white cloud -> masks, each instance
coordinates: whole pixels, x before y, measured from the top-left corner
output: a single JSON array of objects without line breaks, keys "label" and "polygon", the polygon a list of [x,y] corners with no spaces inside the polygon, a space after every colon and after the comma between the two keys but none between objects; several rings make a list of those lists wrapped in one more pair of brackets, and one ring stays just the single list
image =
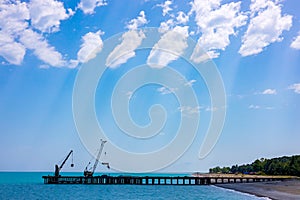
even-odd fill
[{"label": "white cloud", "polygon": [[24,46],[14,39],[28,27],[29,11],[26,3],[17,1],[18,2],[1,1],[0,4],[0,54],[5,60],[11,64],[19,65],[22,63],[26,50]]},{"label": "white cloud", "polygon": [[13,3],[8,1],[1,1],[0,4],[0,29],[8,34],[17,34],[22,31],[28,27],[28,22],[26,22],[30,19],[29,15],[29,11],[26,3],[17,1]]},{"label": "white cloud", "polygon": [[291,85],[287,88],[294,91],[295,93],[300,94],[300,83],[296,83]]},{"label": "white cloud", "polygon": [[120,66],[122,64],[127,62],[127,60],[135,56],[135,49],[139,47],[141,45],[142,41],[145,37],[145,35],[143,31],[142,30],[138,31],[136,30],[141,26],[142,26],[148,22],[146,18],[145,13],[144,11],[141,11],[138,17],[134,19],[130,20],[130,21],[126,27],[130,30],[122,35],[122,40],[121,44],[117,45],[107,58],[106,62],[106,66],[113,68]]},{"label": "white cloud", "polygon": [[49,45],[47,41],[39,34],[35,32],[30,29],[26,29],[20,36],[20,42],[27,48],[33,50],[34,53],[38,58],[46,63],[52,65],[50,66],[60,67],[65,65],[65,61],[63,59],[61,54],[55,50],[55,48]]},{"label": "white cloud", "polygon": [[248,108],[251,109],[260,109],[260,106],[251,104],[251,106],[250,104]]},{"label": "white cloud", "polygon": [[179,108],[178,106],[178,110],[183,114],[186,115],[199,114],[200,112],[201,107],[199,106],[194,107],[190,106],[180,106]]},{"label": "white cloud", "polygon": [[[32,30],[32,26],[42,31],[53,31],[58,29],[60,24],[60,20],[68,18],[62,3],[53,0],[41,1],[34,1],[34,0],[29,3],[17,1],[1,1],[0,6],[0,18],[6,20],[0,20],[0,28],[1,32],[0,37],[0,55],[6,59],[10,64],[20,65],[22,62],[27,49],[31,49],[36,56],[45,63],[56,67],[60,67],[65,65],[62,55],[51,46],[47,42],[42,35]],[[31,21],[31,26],[29,26],[28,21]],[[40,66],[46,66],[45,64]]]},{"label": "white cloud", "polygon": [[281,37],[283,30],[289,30],[292,25],[292,15],[286,15],[282,16],[281,9],[281,5],[278,3],[279,1],[274,2],[270,0],[252,0],[250,8],[251,12],[251,16],[250,23],[246,32],[243,37],[242,41],[242,45],[239,51],[239,53],[243,56],[255,55],[263,51],[263,49],[272,43],[282,41],[283,38]]},{"label": "white cloud", "polygon": [[214,112],[218,110],[217,107],[212,107],[210,106],[206,108],[205,111],[212,112]]},{"label": "white cloud", "polygon": [[185,82],[185,86],[189,86],[190,87],[197,81],[193,79],[191,80],[186,83]]},{"label": "white cloud", "polygon": [[248,106],[248,109],[252,109],[255,110],[260,109],[269,110],[273,110],[276,108],[274,107],[268,106],[264,106],[254,105],[252,104]]},{"label": "white cloud", "polygon": [[189,14],[195,13],[195,20],[198,26],[201,33],[202,33],[199,39],[196,47],[191,57],[194,62],[200,62],[207,59],[207,55],[203,54],[205,53],[198,48],[200,48],[208,52],[208,54],[211,58],[215,58],[219,56],[218,50],[224,50],[230,43],[229,37],[236,34],[235,28],[236,29],[246,24],[247,16],[240,12],[240,6],[241,2],[233,2],[226,4],[220,5],[221,0],[195,0],[191,4],[192,8]]},{"label": "white cloud", "polygon": [[261,94],[268,95],[273,95],[277,94],[277,93],[276,89],[268,89],[264,90]]},{"label": "white cloud", "polygon": [[82,42],[81,47],[77,54],[77,60],[82,63],[88,62],[91,59],[95,57],[96,57],[97,53],[101,51],[103,46],[103,42],[100,36],[104,33],[100,31],[100,30],[95,33],[91,32],[89,32],[82,37],[83,44]]},{"label": "white cloud", "polygon": [[184,12],[180,11],[177,13],[177,17],[173,16],[175,15],[170,15],[170,19],[167,20],[160,23],[159,32],[164,33],[172,29],[178,25],[185,25],[189,20],[189,15],[186,15]]},{"label": "white cloud", "polygon": [[69,68],[76,68],[78,66],[79,62],[78,60],[70,59],[72,60],[68,61],[67,66]]},{"label": "white cloud", "polygon": [[269,0],[251,0],[250,10],[252,11],[251,15],[253,16],[255,11],[256,12],[257,12],[261,10],[266,8],[269,5],[267,4],[273,3]]},{"label": "white cloud", "polygon": [[[100,37],[101,32],[93,33],[89,33],[83,36],[83,43],[77,55],[77,60],[65,61],[60,53],[52,46],[48,42],[43,35],[36,32],[32,29],[36,29],[42,32],[49,32],[51,33],[59,30],[60,22],[70,17],[75,12],[70,9],[66,10],[62,2],[55,0],[44,0],[46,1],[31,0],[29,3],[16,1],[15,2],[3,1],[0,4],[0,18],[6,19],[6,21],[2,20],[0,22],[0,28],[3,32],[10,40],[6,39],[4,43],[0,41],[1,50],[0,51],[0,55],[6,59],[9,62],[13,64],[21,64],[25,54],[26,49],[33,50],[35,56],[46,63],[41,65],[43,69],[45,66],[49,66],[59,67],[66,66],[70,68],[73,68],[77,66],[79,62],[84,62],[95,55],[102,47],[102,41]],[[85,6],[90,5],[84,1],[81,5],[85,8]],[[97,0],[96,5],[101,5]],[[27,21],[31,22],[30,27]]]},{"label": "white cloud", "polygon": [[165,87],[161,87],[157,89],[158,92],[163,95],[174,93],[177,89],[178,88],[169,88]]},{"label": "white cloud", "polygon": [[66,12],[63,3],[55,0],[31,0],[29,4],[30,15],[31,19],[31,23],[33,27],[43,32],[55,32],[59,30],[60,22],[62,20],[66,20],[69,16]]},{"label": "white cloud", "polygon": [[216,58],[218,57],[220,53],[213,51],[204,51],[204,49],[203,49],[197,44],[194,49],[190,59],[196,63],[199,63],[204,62],[210,59]]},{"label": "white cloud", "polygon": [[157,5],[160,7],[162,7],[163,11],[162,9],[163,13],[161,14],[164,16],[168,14],[170,13],[168,12],[172,11],[172,8],[170,6],[172,5],[172,1],[170,0],[165,1],[163,4],[161,4]]},{"label": "white cloud", "polygon": [[143,26],[143,25],[148,23],[147,19],[146,18],[144,10],[143,12],[142,10],[139,14],[139,16],[137,18],[133,19],[128,23],[127,28],[130,30],[135,30],[140,27]]},{"label": "white cloud", "polygon": [[190,59],[196,63],[199,63],[204,62],[212,58],[215,58],[219,56],[212,57],[208,56],[210,55],[202,49],[201,48],[198,44],[194,49],[192,54],[190,58]]},{"label": "white cloud", "polygon": [[162,22],[161,23],[159,28],[159,32],[162,33],[164,33],[168,31],[174,27],[175,25],[175,23],[173,19],[169,19],[169,20]]},{"label": "white cloud", "polygon": [[121,44],[117,45],[107,58],[106,62],[106,66],[113,68],[117,67],[122,64],[127,62],[127,60],[135,56],[135,50],[142,42],[142,40],[146,37],[141,29],[139,32],[135,30],[129,30],[131,31],[125,32],[122,36],[122,40]]},{"label": "white cloud", "polygon": [[79,4],[78,3],[78,8],[82,10],[84,13],[85,14],[93,14],[96,7],[98,7],[107,5],[106,1],[104,0],[81,0]]},{"label": "white cloud", "polygon": [[187,47],[188,30],[188,26],[180,27],[182,26],[176,26],[174,29],[167,31],[153,47],[147,59],[147,63],[150,67],[155,68],[162,68],[166,66],[171,62],[178,59],[179,56],[183,54],[184,51]]},{"label": "white cloud", "polygon": [[23,60],[25,53],[25,47],[21,44],[16,42],[7,34],[3,33],[3,31],[0,31],[0,56],[1,56],[11,64],[20,65]]},{"label": "white cloud", "polygon": [[189,20],[189,16],[184,13],[185,12],[180,11],[179,10],[178,15],[176,18],[177,22],[181,24],[186,24]]},{"label": "white cloud", "polygon": [[67,9],[69,17],[73,16],[75,13],[75,11],[74,11],[70,8]]},{"label": "white cloud", "polygon": [[291,47],[295,49],[298,49],[299,51],[300,47],[300,33],[299,31],[298,35],[293,41],[290,46]]}]

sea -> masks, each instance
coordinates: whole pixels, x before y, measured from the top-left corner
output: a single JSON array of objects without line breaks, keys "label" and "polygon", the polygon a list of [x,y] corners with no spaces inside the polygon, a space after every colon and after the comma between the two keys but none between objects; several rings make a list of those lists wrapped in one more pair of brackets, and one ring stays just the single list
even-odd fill
[{"label": "sea", "polygon": [[[168,199],[173,200],[173,199],[196,200],[219,200],[223,199],[234,200],[247,200],[268,199],[221,188],[214,186],[193,186],[143,185],[50,185],[44,184],[42,176],[47,175],[53,175],[53,172],[0,172],[0,200],[13,199],[13,200],[26,199],[34,200],[39,199],[43,200],[46,199],[72,199],[86,200],[84,199],[95,200],[109,199],[116,200],[163,200]],[[61,175],[72,176],[81,176],[82,173],[66,172]],[[156,176],[171,176],[186,175],[188,174],[154,174]],[[122,175],[120,174],[109,174],[112,175]],[[98,176],[102,174],[94,174]],[[125,176],[129,174],[121,174]],[[153,174],[146,174],[150,176]]]}]

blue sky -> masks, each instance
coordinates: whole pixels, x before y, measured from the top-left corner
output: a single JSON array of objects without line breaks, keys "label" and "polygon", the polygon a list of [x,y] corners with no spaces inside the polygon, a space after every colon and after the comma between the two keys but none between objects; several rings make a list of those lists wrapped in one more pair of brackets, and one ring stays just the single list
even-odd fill
[{"label": "blue sky", "polygon": [[[197,95],[199,108],[181,108],[172,91],[157,85],[148,85],[133,93],[125,93],[131,98],[129,106],[132,118],[138,124],[145,127],[149,122],[148,110],[153,104],[161,103],[170,117],[166,121],[165,133],[159,135],[151,141],[137,141],[132,146],[122,133],[107,135],[114,143],[129,151],[146,152],[159,148],[172,139],[180,116],[184,111],[200,114],[201,119],[198,133],[192,145],[179,160],[163,170],[168,171],[207,171],[209,167],[246,163],[250,162],[257,158],[299,154],[300,128],[299,114],[300,110],[300,29],[299,2],[295,0],[249,0],[245,1],[221,0],[168,1],[134,0],[126,1],[106,0],[91,0],[63,1],[49,0],[15,1],[1,0],[0,6],[0,170],[27,171],[48,171],[67,154],[70,149],[74,149],[75,169],[66,166],[66,170],[82,171],[91,156],[81,141],[73,119],[72,102],[73,89],[76,77],[83,67],[106,48],[105,41],[117,34],[122,37],[118,52],[128,52],[125,56],[113,63],[109,58],[105,61],[108,66],[97,88],[95,107],[98,119],[106,130],[120,131],[115,127],[109,105],[113,88],[122,75],[137,66],[154,60],[161,66],[169,65],[184,75]],[[185,66],[185,61],[178,57],[162,56],[155,60],[151,49],[136,51],[146,36],[137,29],[146,27],[157,27],[161,34],[161,39],[171,37],[176,32],[180,33],[175,52],[180,55],[187,38],[193,39],[210,57],[217,67],[223,80],[227,99],[225,124],[220,138],[208,156],[203,159],[198,160],[198,152],[212,113],[219,108],[211,108],[208,90],[203,79],[193,70]],[[206,58],[194,49],[190,58],[194,62],[201,62]],[[166,45],[162,40],[160,46]]]}]

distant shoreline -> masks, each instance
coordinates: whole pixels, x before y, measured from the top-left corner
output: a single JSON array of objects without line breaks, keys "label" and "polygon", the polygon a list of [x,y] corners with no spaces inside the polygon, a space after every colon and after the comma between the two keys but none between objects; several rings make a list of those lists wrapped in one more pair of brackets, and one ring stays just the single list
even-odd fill
[{"label": "distant shoreline", "polygon": [[278,200],[284,199],[287,200],[296,200],[300,199],[300,179],[290,179],[292,180],[278,181],[267,182],[245,183],[235,183],[221,184],[217,184],[214,186],[227,189],[231,189],[240,192],[251,194],[260,197],[267,197],[271,199]]},{"label": "distant shoreline", "polygon": [[197,177],[220,177],[220,178],[224,177],[241,178],[268,178],[266,177],[274,178],[294,178],[298,179],[297,178],[296,176],[284,175],[258,175],[240,174],[233,174],[227,173],[229,174],[219,173],[202,173],[196,172],[192,174],[192,176]]}]

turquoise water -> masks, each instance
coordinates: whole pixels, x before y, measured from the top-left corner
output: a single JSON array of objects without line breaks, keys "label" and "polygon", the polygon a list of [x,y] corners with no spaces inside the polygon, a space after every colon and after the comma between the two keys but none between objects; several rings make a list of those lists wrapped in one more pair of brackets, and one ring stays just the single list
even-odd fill
[{"label": "turquoise water", "polygon": [[[242,200],[248,200],[263,199],[257,197],[212,186],[161,186],[121,185],[44,185],[42,177],[44,175],[52,175],[52,173],[46,172],[0,172],[0,200],[9,199],[100,199],[115,199],[119,200],[126,199],[130,200],[135,199],[139,200],[158,199],[193,199],[197,200],[206,199],[219,200],[219,199]],[[82,173],[62,173],[62,175],[82,175]]]}]

